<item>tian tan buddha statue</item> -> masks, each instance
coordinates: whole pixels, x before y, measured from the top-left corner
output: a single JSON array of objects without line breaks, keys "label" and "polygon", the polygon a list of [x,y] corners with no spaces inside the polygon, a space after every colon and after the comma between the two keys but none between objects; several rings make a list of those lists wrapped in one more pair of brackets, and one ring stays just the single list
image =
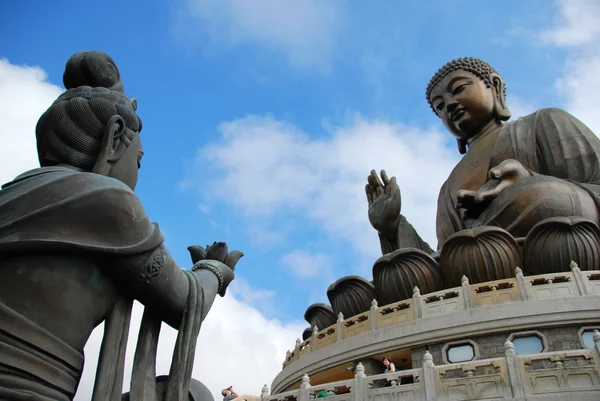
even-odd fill
[{"label": "tian tan buddha statue", "polygon": [[[0,189],[0,400],[64,401],[74,399],[84,364],[83,349],[93,329],[104,321],[105,327],[93,393],[92,401],[121,401],[125,352],[133,300],[141,301],[145,309],[135,354],[130,393],[122,397],[132,401],[210,399],[206,387],[191,378],[196,341],[201,325],[217,294],[224,296],[228,285],[234,278],[233,270],[242,253],[235,251],[228,253],[226,243],[216,243],[210,247],[189,247],[194,264],[192,270],[182,270],[167,252],[158,226],[150,221],[134,192],[143,153],[140,136],[142,123],[136,112],[136,100],[126,97],[116,64],[103,52],[76,53],[68,60],[63,79],[66,90],[39,119],[36,130],[38,156],[41,167],[24,173]],[[156,379],[155,365],[158,337],[162,321],[179,330],[169,377]]]},{"label": "tian tan buddha statue", "polygon": [[[459,152],[465,155],[451,173],[439,192],[437,216],[437,253],[432,256],[433,251],[401,213],[401,196],[395,177],[389,178],[384,170],[380,177],[372,170],[366,186],[370,222],[379,234],[383,256],[374,266],[374,279],[378,297],[405,299],[409,297],[414,286],[418,285],[422,293],[460,285],[463,273],[473,283],[512,277],[516,266],[523,267],[527,275],[569,270],[570,259],[576,261],[583,270],[598,266],[600,250],[598,226],[600,197],[600,140],[580,121],[565,111],[558,109],[541,109],[530,115],[508,123],[511,114],[506,103],[504,80],[487,62],[472,58],[460,58],[450,62],[437,71],[426,88],[426,97],[433,111],[456,139]],[[439,257],[439,267],[434,257]]]}]

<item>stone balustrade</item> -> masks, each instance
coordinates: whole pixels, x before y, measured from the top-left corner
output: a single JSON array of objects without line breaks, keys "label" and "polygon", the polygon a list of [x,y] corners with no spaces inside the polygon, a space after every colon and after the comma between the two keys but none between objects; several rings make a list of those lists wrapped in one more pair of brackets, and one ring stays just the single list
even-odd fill
[{"label": "stone balustrade", "polygon": [[297,340],[294,349],[287,352],[283,367],[309,353],[356,335],[418,319],[425,319],[459,311],[511,302],[522,302],[547,299],[591,295],[600,295],[600,270],[592,271],[581,271],[577,265],[572,261],[570,271],[532,276],[524,276],[520,268],[516,269],[514,278],[470,285],[467,277],[463,276],[461,286],[423,295],[421,294],[419,288],[415,287],[412,298],[380,307],[374,299],[369,311],[347,318],[340,313],[336,324],[321,330],[314,326],[312,336],[303,342]]},{"label": "stone balustrade", "polygon": [[330,391],[329,401],[388,401],[404,399],[419,401],[490,400],[591,400],[600,399],[600,332],[594,331],[593,339],[595,345],[593,349],[572,350],[525,355],[516,355],[514,345],[508,339],[504,345],[505,356],[501,358],[478,360],[468,362],[435,366],[431,355],[428,351],[424,354],[422,368],[370,376],[366,376],[362,364],[357,365],[354,378],[337,382],[311,386],[309,376],[305,374],[299,389],[275,395],[268,395],[268,388],[263,388],[262,401],[306,401],[314,399],[319,391]]}]

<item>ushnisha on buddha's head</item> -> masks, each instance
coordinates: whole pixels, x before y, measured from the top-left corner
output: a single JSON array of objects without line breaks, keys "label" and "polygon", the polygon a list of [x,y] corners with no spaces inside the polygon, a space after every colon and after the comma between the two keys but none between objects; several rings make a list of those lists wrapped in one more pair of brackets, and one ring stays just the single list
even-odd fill
[{"label": "ushnisha on buddha's head", "polygon": [[91,172],[109,176],[118,179],[134,190],[137,182],[138,171],[143,153],[139,134],[142,128],[141,119],[136,115],[137,101],[126,97],[117,66],[111,57],[99,51],[77,53],[68,60],[63,77],[63,81],[66,89],[40,118],[37,124],[36,131],[38,158],[42,167],[56,165],[69,167],[80,171]]},{"label": "ushnisha on buddha's head", "polygon": [[506,103],[506,90],[504,81],[497,71],[487,63],[475,58],[459,58],[449,62],[437,71],[428,84],[426,91],[426,97],[431,107],[447,128],[457,139],[460,152],[465,154],[467,144],[481,132],[494,126],[501,126],[503,122],[509,119],[511,115]]}]

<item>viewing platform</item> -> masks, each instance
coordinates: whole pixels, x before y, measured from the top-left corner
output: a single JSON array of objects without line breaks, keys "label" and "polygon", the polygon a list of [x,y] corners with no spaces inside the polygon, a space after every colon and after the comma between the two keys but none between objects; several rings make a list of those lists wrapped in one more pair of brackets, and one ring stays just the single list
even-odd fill
[{"label": "viewing platform", "polygon": [[[373,397],[381,392],[395,394],[399,391],[413,394],[414,400],[453,399],[489,399],[471,397],[482,388],[479,379],[487,383],[495,376],[494,398],[511,399],[512,394],[522,394],[508,387],[514,380],[508,378],[519,376],[527,397],[534,396],[537,384],[547,379],[529,380],[540,372],[525,371],[526,360],[553,360],[551,370],[571,366],[587,366],[585,383],[600,391],[597,349],[595,354],[585,343],[584,338],[590,343],[593,330],[600,329],[600,270],[581,271],[575,263],[571,263],[570,271],[525,277],[518,267],[513,278],[470,285],[466,277],[462,278],[461,286],[423,295],[416,287],[411,299],[380,306],[373,300],[370,310],[347,318],[339,314],[336,324],[322,329],[313,326],[312,335],[304,341],[297,340],[294,350],[288,351],[282,370],[273,382],[271,400],[303,399],[286,397],[306,387],[308,376],[315,388],[336,386],[357,379],[348,377],[360,373],[360,365],[367,376],[362,382],[367,388],[372,380],[393,380],[394,374],[380,375],[371,366],[379,366],[382,355],[391,354],[398,358],[396,375],[419,377],[408,387],[369,389],[368,396]],[[514,356],[522,366],[510,376],[508,371],[510,344],[515,340],[519,346],[521,339],[540,344],[538,352]],[[470,361],[458,364],[448,356],[449,350],[461,348],[473,353]],[[441,393],[432,398],[425,396],[426,378],[430,374],[433,388]],[[570,372],[565,377],[552,373],[558,389],[568,380],[575,380]],[[354,400],[353,395],[339,394],[335,399]],[[464,377],[456,376],[455,371],[472,372]],[[463,392],[465,398],[451,396],[453,391]],[[571,361],[557,365],[557,358]],[[350,383],[349,388],[360,388],[357,383]],[[450,385],[449,379],[463,384]],[[492,369],[495,373],[476,373]],[[376,400],[397,399],[385,397]]]}]

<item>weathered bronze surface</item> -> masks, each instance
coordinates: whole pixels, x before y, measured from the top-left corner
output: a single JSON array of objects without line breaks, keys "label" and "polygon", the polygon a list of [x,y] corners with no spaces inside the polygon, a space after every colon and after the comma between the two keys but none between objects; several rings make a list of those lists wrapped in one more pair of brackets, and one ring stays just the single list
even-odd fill
[{"label": "weathered bronze surface", "polygon": [[438,263],[427,253],[421,250],[413,248],[403,248],[384,255],[375,262],[373,269],[374,284],[377,298],[381,305],[385,305],[411,298],[414,287],[419,287],[420,291],[425,294],[443,289],[443,281]]},{"label": "weathered bronze surface", "polygon": [[320,303],[316,303],[309,306],[305,312],[304,319],[309,323],[311,328],[316,327],[320,330],[324,329],[336,323],[337,319],[337,315],[333,311],[332,307],[328,305]]},{"label": "weathered bronze surface", "polygon": [[533,275],[566,271],[564,267],[572,261],[576,262],[581,270],[595,270],[600,266],[600,230],[596,224],[579,217],[556,217],[544,220],[532,228],[525,241],[523,248],[523,267],[526,274]]},{"label": "weathered bronze surface", "polygon": [[345,317],[350,317],[368,311],[373,300],[376,299],[375,290],[373,283],[359,276],[347,276],[341,278],[329,286],[327,291],[327,295],[336,316],[340,313]]},{"label": "weathered bronze surface", "polygon": [[225,243],[216,243],[207,248],[191,247],[193,271],[181,269],[170,256],[158,226],[149,220],[134,190],[143,153],[140,140],[141,120],[136,113],[137,102],[127,97],[115,62],[103,52],[76,53],[67,63],[63,79],[66,90],[40,118],[36,128],[37,148],[41,167],[24,173],[5,185],[0,194],[0,400],[41,399],[70,400],[74,397],[83,367],[83,349],[93,329],[102,322],[106,323],[92,401],[113,401],[121,397],[125,351],[133,299],[146,305],[133,365],[130,400],[140,400],[156,392],[155,371],[156,348],[162,321],[180,330],[166,389],[162,394],[167,399],[187,399],[197,335],[216,295],[223,295],[234,276],[233,270],[242,253],[236,251],[229,253]]},{"label": "weathered bronze surface", "polygon": [[[441,262],[445,276],[458,277],[462,272],[449,272],[465,264],[470,256],[444,255],[444,245],[451,236],[464,230],[490,226],[502,228],[516,238],[525,237],[535,225],[549,218],[562,217],[579,217],[597,226],[599,222],[598,207],[600,203],[600,141],[582,122],[563,110],[547,108],[511,122],[505,122],[511,117],[506,102],[504,80],[489,64],[477,59],[465,58],[451,61],[436,73],[427,87],[427,99],[436,114],[457,141],[459,152],[465,155],[451,173],[439,192],[437,218],[437,249],[442,251]],[[366,186],[370,222],[378,232],[383,254],[405,248],[416,248],[432,254],[432,248],[423,240],[401,213],[400,191],[394,177],[390,179],[383,170],[380,177],[372,170]],[[563,244],[560,236],[546,237],[545,247],[561,249],[568,253],[553,260],[561,266],[538,266],[544,271],[568,270],[569,264],[562,261],[577,256],[577,252]],[[510,272],[501,262],[496,268],[489,266],[488,276],[501,278],[510,277]],[[464,272],[473,283],[486,275],[473,278],[473,273]],[[443,266],[445,261],[454,260],[453,266]]]},{"label": "weathered bronze surface", "polygon": [[510,277],[515,268],[521,265],[519,247],[515,239],[506,231],[498,227],[488,226],[483,226],[472,229],[462,230],[449,237],[442,247],[440,258],[442,274],[448,287],[456,287],[461,285],[461,279],[464,274],[472,284],[502,279]]}]

